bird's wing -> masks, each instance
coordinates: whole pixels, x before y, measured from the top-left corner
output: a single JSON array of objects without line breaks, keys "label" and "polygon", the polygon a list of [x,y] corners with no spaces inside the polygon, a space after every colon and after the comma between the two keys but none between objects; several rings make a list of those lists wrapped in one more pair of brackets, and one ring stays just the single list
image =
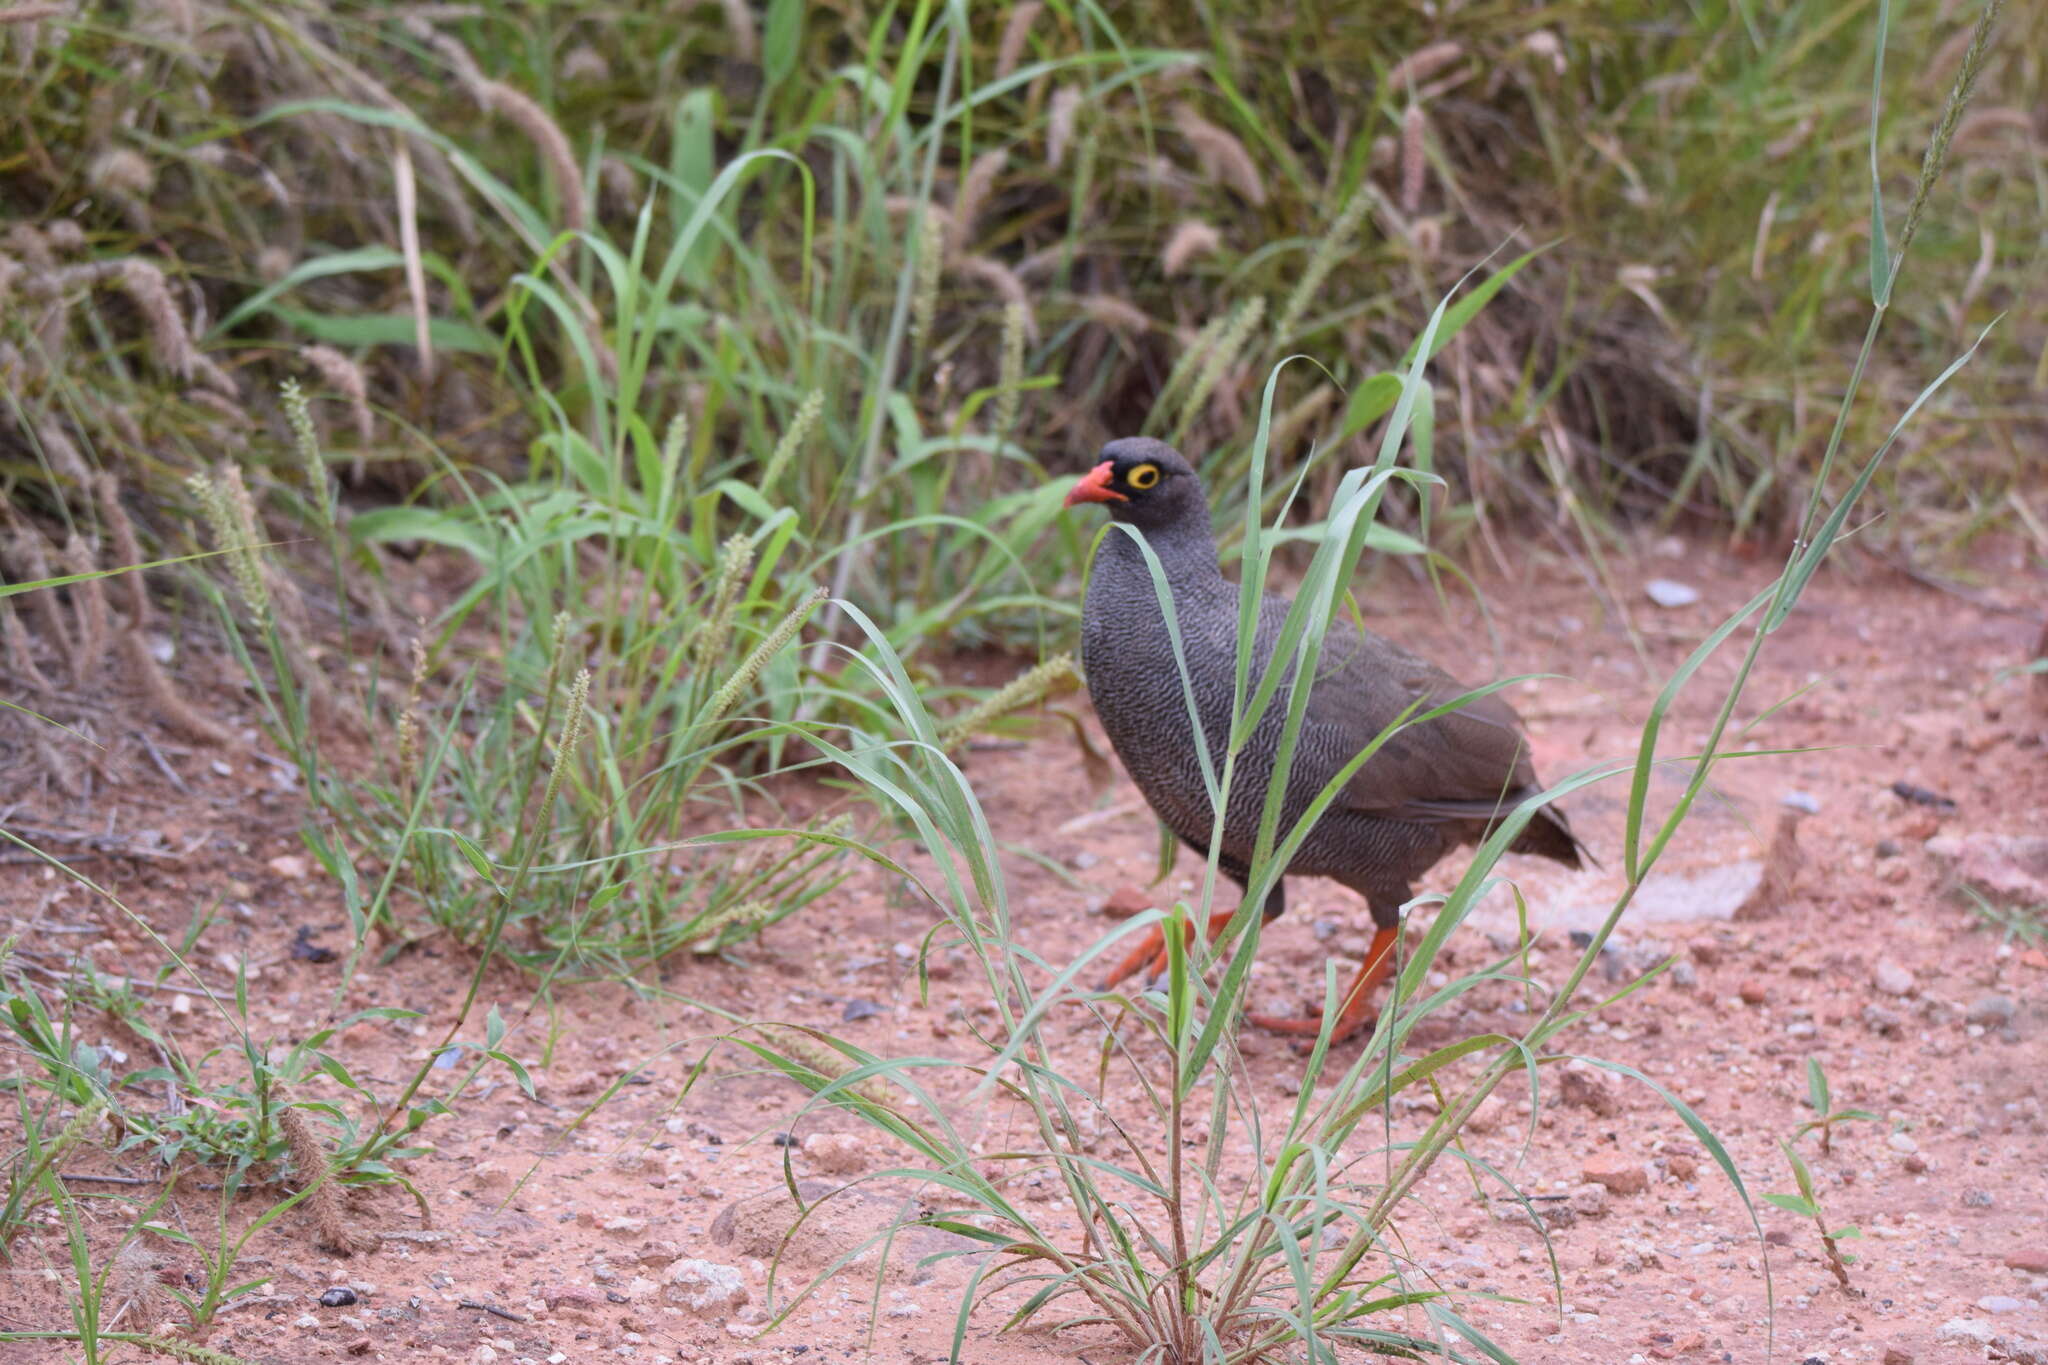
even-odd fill
[{"label": "bird's wing", "polygon": [[[1390,737],[1347,785],[1342,801],[1351,808],[1407,821],[1489,820],[1517,802],[1537,781],[1519,718],[1497,692],[1474,699],[1458,709],[1425,722],[1412,722]],[[1307,722],[1328,728],[1333,750],[1349,758],[1405,714],[1420,714],[1451,701],[1470,690],[1441,669],[1391,641],[1338,620],[1326,634],[1317,679],[1308,703]]]}]

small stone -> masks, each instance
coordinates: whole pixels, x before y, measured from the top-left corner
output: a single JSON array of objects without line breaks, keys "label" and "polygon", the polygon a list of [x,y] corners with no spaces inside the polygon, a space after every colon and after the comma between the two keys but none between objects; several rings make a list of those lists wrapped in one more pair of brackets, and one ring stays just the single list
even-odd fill
[{"label": "small stone", "polygon": [[306,858],[300,855],[288,854],[269,859],[267,865],[274,874],[287,880],[297,880],[305,878],[308,872],[308,863]]},{"label": "small stone", "polygon": [[1689,961],[1681,959],[1673,963],[1669,973],[1669,979],[1674,986],[1683,989],[1692,989],[1697,985],[1698,975],[1696,967]]},{"label": "small stone", "polygon": [[1874,855],[1878,860],[1898,857],[1903,851],[1901,846],[1896,840],[1889,838],[1882,838],[1874,847]]},{"label": "small stone", "polygon": [[1978,1319],[1952,1318],[1941,1325],[1936,1332],[1937,1339],[1943,1342],[1974,1344],[1980,1346],[1988,1345],[1994,1332],[1988,1323]]},{"label": "small stone", "polygon": [[1723,956],[1722,945],[1713,937],[1702,937],[1692,941],[1687,947],[1693,961],[1703,966],[1712,966],[1717,964]]},{"label": "small stone", "polygon": [[1995,993],[1982,996],[1970,1005],[1965,1016],[1966,1023],[1978,1024],[1987,1028],[2002,1027],[2011,1023],[2016,1015],[2015,1003],[2010,997]]},{"label": "small stone", "polygon": [[1891,1150],[1904,1154],[1910,1154],[1917,1151],[1917,1145],[1912,1137],[1901,1131],[1897,1131],[1890,1134],[1887,1139],[1887,1144]]},{"label": "small stone", "polygon": [[345,1286],[338,1286],[327,1289],[320,1295],[318,1301],[324,1307],[345,1307],[358,1303],[358,1297],[354,1290]]},{"label": "small stone", "polygon": [[551,1312],[560,1312],[566,1310],[588,1312],[595,1311],[601,1299],[594,1289],[573,1285],[563,1284],[550,1287],[542,1291],[539,1296]]},{"label": "small stone", "polygon": [[1572,1063],[1560,1073],[1560,1092],[1563,1103],[1589,1109],[1601,1117],[1610,1117],[1622,1110],[1622,1104],[1613,1087],[1594,1069],[1581,1063]]},{"label": "small stone", "polygon": [[1969,1188],[1964,1191],[1961,1197],[1961,1202],[1965,1207],[1986,1208],[1994,1206],[1996,1198],[1987,1190],[1976,1188]]},{"label": "small stone", "polygon": [[1113,889],[1103,903],[1101,912],[1109,918],[1127,919],[1154,907],[1155,897],[1150,893],[1134,885],[1124,884]]},{"label": "small stone", "polygon": [[1603,1152],[1588,1158],[1583,1165],[1581,1174],[1583,1181],[1600,1185],[1617,1195],[1630,1195],[1647,1190],[1648,1174],[1641,1163],[1617,1152]]},{"label": "small stone", "polygon": [[2029,1249],[2009,1254],[2003,1261],[2004,1267],[2032,1274],[2048,1274],[2048,1246],[2040,1249]]},{"label": "small stone", "polygon": [[1977,1300],[1976,1305],[1979,1309],[1994,1314],[2005,1314],[2023,1311],[2029,1306],[2027,1301],[2008,1295],[1988,1295]]},{"label": "small stone", "polygon": [[859,1135],[846,1133],[813,1133],[804,1140],[802,1150],[805,1157],[821,1171],[836,1174],[849,1174],[863,1169],[868,1163],[867,1145]]},{"label": "small stone", "polygon": [[1755,1006],[1763,1005],[1768,997],[1768,989],[1763,981],[1752,978],[1742,982],[1738,988],[1738,994],[1745,1004]]},{"label": "small stone", "polygon": [[1607,1190],[1605,1186],[1595,1183],[1587,1183],[1578,1187],[1572,1192],[1569,1203],[1579,1216],[1590,1218],[1603,1217],[1607,1211]]},{"label": "small stone", "polygon": [[599,1226],[605,1234],[624,1239],[636,1238],[646,1233],[650,1221],[645,1217],[620,1215],[604,1219]]},{"label": "small stone", "polygon": [[1796,790],[1786,792],[1781,798],[1781,806],[1807,814],[1817,814],[1821,808],[1819,799],[1812,793]]},{"label": "small stone", "polygon": [[749,1295],[742,1272],[736,1267],[695,1259],[676,1260],[668,1269],[661,1288],[661,1296],[664,1302],[703,1317],[722,1317],[738,1309],[747,1302]]},{"label": "small stone", "polygon": [[1925,1158],[1916,1152],[1906,1155],[1901,1165],[1903,1170],[1910,1174],[1924,1174],[1929,1168]]},{"label": "small stone", "polygon": [[1644,590],[1653,602],[1664,608],[1679,608],[1691,605],[1699,601],[1700,597],[1698,590],[1684,583],[1664,578],[1655,578],[1645,583]]},{"label": "small stone", "polygon": [[1872,1032],[1882,1036],[1890,1036],[1898,1034],[1903,1025],[1903,1019],[1898,1013],[1873,1002],[1865,1005],[1861,1013],[1864,1024]]},{"label": "small stone", "polygon": [[1901,1347],[1895,1346],[1887,1346],[1882,1357],[1882,1365],[1914,1365],[1915,1358],[1912,1352]]},{"label": "small stone", "polygon": [[1915,987],[1913,975],[1908,969],[1889,959],[1880,959],[1872,971],[1872,983],[1877,990],[1885,994],[1902,998],[1912,993]]}]

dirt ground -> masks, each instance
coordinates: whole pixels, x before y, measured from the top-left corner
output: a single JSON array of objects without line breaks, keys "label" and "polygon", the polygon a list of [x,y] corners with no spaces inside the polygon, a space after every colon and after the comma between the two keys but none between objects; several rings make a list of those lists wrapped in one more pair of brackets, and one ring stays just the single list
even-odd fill
[{"label": "dirt ground", "polygon": [[[1822,1061],[1839,1104],[1879,1116],[1840,1128],[1828,1156],[1804,1140],[1830,1225],[1858,1224],[1847,1293],[1829,1273],[1813,1223],[1758,1201],[1761,1242],[1736,1193],[1657,1095],[1616,1079],[1551,1085],[1531,1130],[1525,1091],[1488,1102],[1470,1144],[1538,1199],[1546,1228],[1441,1168],[1399,1225],[1416,1272],[1501,1299],[1468,1302],[1467,1314],[1524,1362],[2048,1360],[2048,956],[1982,929],[1954,888],[1959,877],[2024,895],[2047,871],[2048,760],[2048,710],[2023,678],[1993,679],[2031,654],[2048,593],[2037,559],[2008,544],[1981,551],[1982,593],[1965,598],[1867,569],[1825,576],[1772,644],[1741,713],[1755,748],[1803,752],[1732,761],[1627,918],[1592,986],[1614,988],[1676,951],[1672,970],[1597,1016],[1570,1040],[1575,1051],[1638,1068],[1692,1103],[1726,1144],[1754,1195],[1794,1188],[1779,1142],[1805,1118],[1806,1060]],[[800,1113],[799,1094],[730,1051],[686,1097],[681,1084],[720,1022],[699,1005],[819,1026],[877,1051],[968,1058],[980,978],[947,963],[921,1006],[909,958],[934,917],[866,870],[729,962],[677,959],[643,997],[614,986],[570,990],[532,1011],[529,982],[495,971],[483,990],[516,1024],[505,1046],[533,1066],[538,1102],[496,1072],[426,1131],[435,1151],[408,1164],[432,1217],[392,1190],[351,1194],[350,1215],[377,1245],[348,1260],[322,1253],[296,1211],[251,1244],[243,1269],[271,1282],[223,1316],[208,1344],[250,1359],[934,1362],[947,1354],[964,1263],[914,1269],[927,1244],[852,1266],[772,1333],[759,1336],[786,1158],[810,1192],[895,1161],[842,1114]],[[296,938],[347,946],[337,891],[305,869],[295,814],[260,758],[165,751],[185,793],[148,762],[83,806],[12,810],[9,824],[154,833],[165,857],[81,862],[173,940],[200,904],[225,895],[231,911],[197,956],[216,987],[243,957],[271,1043],[298,1038],[325,1019],[341,966],[294,957]],[[1553,671],[1514,690],[1546,777],[1629,753],[1655,689],[1704,632],[1768,581],[1769,567],[1670,542],[1612,570],[1641,648],[1588,582],[1561,566],[1483,589],[1506,644],[1496,656],[1471,602],[1365,603],[1373,624],[1468,678]],[[1092,788],[1077,746],[1051,728],[1026,745],[982,745],[963,760],[999,839],[1059,865],[1005,855],[1019,938],[1048,961],[1065,962],[1108,928],[1102,902],[1151,880],[1156,829],[1127,782]],[[365,1083],[389,1094],[451,1021],[474,960],[434,940],[357,978],[345,1006],[408,1005],[425,1019],[354,1026],[333,1049]],[[1556,980],[1619,890],[1623,787],[1608,783],[1568,802],[1574,824],[1605,866],[1574,873],[1534,859],[1507,859],[1543,939],[1537,974]],[[0,935],[30,928],[41,951],[90,953],[101,972],[153,971],[159,956],[93,898],[13,856],[0,863]],[[1254,1004],[1290,1010],[1319,995],[1325,956],[1358,952],[1365,907],[1334,884],[1297,882],[1255,968]],[[71,1270],[59,1229],[24,1235],[0,1283],[0,1326],[68,1327]],[[773,1292],[784,1297],[917,1192],[888,1180],[836,1202],[792,1244]],[[963,1358],[981,1363],[1128,1359],[1101,1333],[996,1335],[1005,1312],[991,1305],[972,1319]],[[1248,1032],[1242,1046],[1265,1104],[1290,1105],[1302,1063],[1285,1038]],[[1432,1040],[1526,1023],[1521,994],[1477,992],[1430,1024]],[[1515,931],[1514,902],[1500,890],[1451,944],[1454,971],[1490,960]],[[1696,744],[1735,662],[1733,650],[1704,669],[1676,710],[1665,752]],[[149,991],[150,1019],[198,1054],[219,1031],[203,1002]],[[700,1316],[686,1302],[690,1259],[737,1268],[749,1302]],[[1079,1009],[1053,1023],[1057,1062],[1085,1074],[1100,1033]],[[1771,880],[1762,868],[1788,798],[1805,813]],[[83,1041],[135,1053],[139,1040],[95,1015],[80,1016]],[[1659,608],[1641,590],[1654,577],[1697,588],[1697,604]],[[152,1176],[133,1160],[82,1153],[71,1173]],[[152,1243],[162,1280],[198,1270],[189,1250]],[[98,1205],[95,1239],[110,1245],[133,1214]],[[195,1192],[176,1214],[204,1234],[211,1206]],[[15,1345],[8,1361],[75,1359],[74,1351]],[[1428,1115],[1406,1109],[1390,1117],[1394,1137],[1415,1137]],[[1185,856],[1163,892],[1191,885],[1199,869]],[[999,1142],[1014,1114],[976,1115]],[[357,1302],[324,1308],[321,1293],[345,1285]],[[1447,861],[1428,883],[1447,890],[1460,868]],[[1562,1300],[1552,1288],[1544,1235],[1561,1269]],[[631,1081],[576,1122],[622,1074]]]}]

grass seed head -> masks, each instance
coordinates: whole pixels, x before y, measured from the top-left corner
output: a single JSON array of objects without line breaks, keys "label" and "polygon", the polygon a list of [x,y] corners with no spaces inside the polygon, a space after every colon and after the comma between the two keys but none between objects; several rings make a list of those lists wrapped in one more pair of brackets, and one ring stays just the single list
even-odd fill
[{"label": "grass seed head", "polygon": [[946,255],[947,221],[945,215],[926,205],[918,221],[916,276],[910,333],[913,343],[922,344],[928,342],[936,310]]},{"label": "grass seed head", "polygon": [[1076,86],[1062,86],[1052,96],[1048,113],[1046,151],[1048,166],[1056,171],[1061,167],[1067,149],[1072,143],[1078,117],[1084,102],[1083,92]]},{"label": "grass seed head", "polygon": [[821,418],[825,398],[821,390],[813,389],[806,396],[780,439],[760,480],[759,489],[763,496],[771,498],[784,472],[802,449]]},{"label": "grass seed head", "polygon": [[1015,428],[1021,409],[1026,332],[1031,322],[1029,309],[1023,302],[1013,300],[1005,306],[999,381],[993,430],[998,439],[1007,437]]},{"label": "grass seed head", "polygon": [[1227,130],[1206,120],[1190,104],[1182,103],[1174,107],[1173,116],[1176,127],[1189,144],[1207,178],[1227,184],[1253,206],[1263,206],[1267,200],[1267,193],[1255,161],[1241,141]]},{"label": "grass seed head", "polygon": [[1221,235],[1215,227],[1203,221],[1190,219],[1176,225],[1160,257],[1163,274],[1170,278],[1182,273],[1195,258],[1216,251],[1221,245]]},{"label": "grass seed head", "polygon": [[999,41],[994,71],[995,78],[999,80],[1011,75],[1019,65],[1031,28],[1045,7],[1041,0],[1026,0],[1010,11]]}]

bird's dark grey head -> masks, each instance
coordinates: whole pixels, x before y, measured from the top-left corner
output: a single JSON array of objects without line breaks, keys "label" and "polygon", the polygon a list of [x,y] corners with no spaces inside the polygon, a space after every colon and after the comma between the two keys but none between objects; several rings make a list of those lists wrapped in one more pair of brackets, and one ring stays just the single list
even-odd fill
[{"label": "bird's dark grey head", "polygon": [[1065,501],[1070,506],[1084,502],[1104,503],[1113,517],[1151,531],[1195,518],[1206,531],[1209,514],[1201,482],[1189,462],[1170,446],[1153,438],[1135,437],[1112,441],[1102,448],[1099,463],[1076,483]]}]

